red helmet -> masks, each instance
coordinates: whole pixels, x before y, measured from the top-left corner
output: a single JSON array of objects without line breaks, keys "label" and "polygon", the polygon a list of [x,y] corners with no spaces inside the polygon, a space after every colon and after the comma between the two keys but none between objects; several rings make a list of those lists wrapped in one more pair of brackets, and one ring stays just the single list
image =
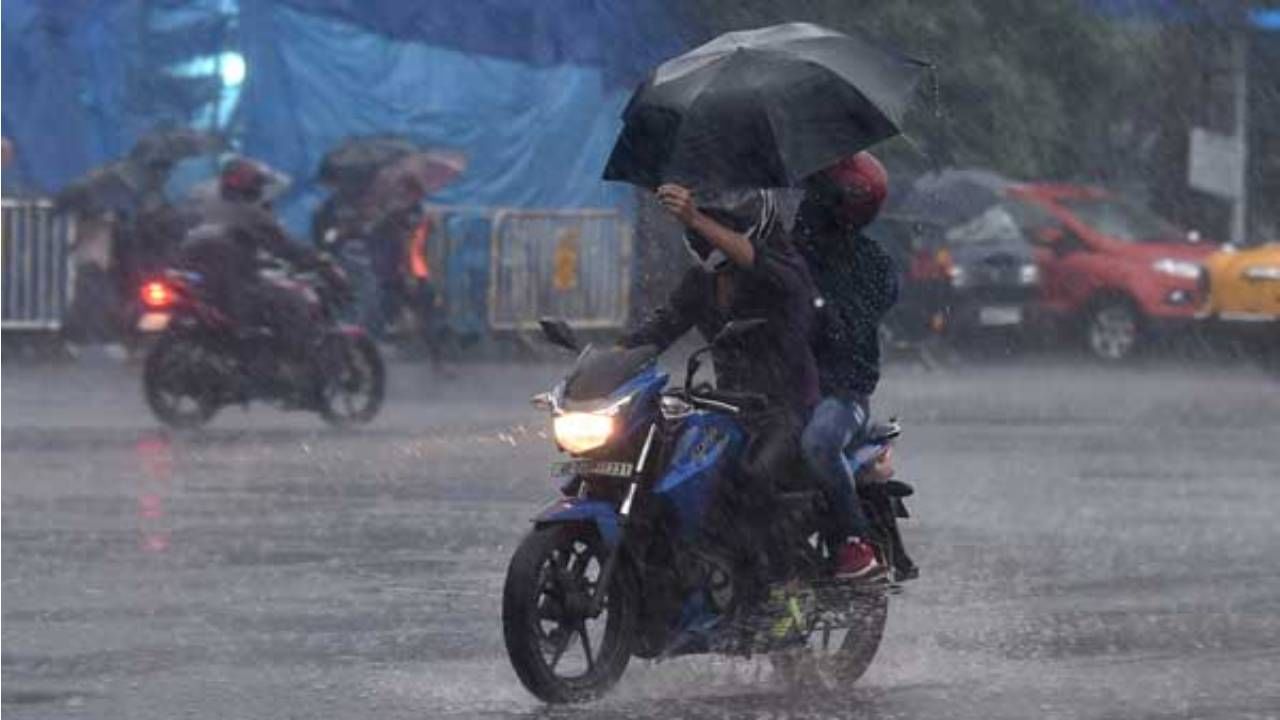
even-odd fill
[{"label": "red helmet", "polygon": [[888,188],[888,175],[884,167],[876,157],[869,152],[863,151],[840,160],[820,173],[829,181],[830,190],[838,194],[838,200],[832,197],[835,214],[841,223],[855,227],[862,227],[874,220],[887,196]]},{"label": "red helmet", "polygon": [[270,172],[260,163],[244,157],[233,157],[223,164],[219,178],[219,190],[224,199],[236,201],[257,202],[262,199],[265,190],[270,180]]}]

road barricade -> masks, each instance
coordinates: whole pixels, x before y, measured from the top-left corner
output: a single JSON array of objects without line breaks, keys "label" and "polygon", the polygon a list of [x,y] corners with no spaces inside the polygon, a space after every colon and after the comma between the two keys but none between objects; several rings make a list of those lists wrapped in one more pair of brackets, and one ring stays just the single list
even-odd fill
[{"label": "road barricade", "polygon": [[3,223],[0,232],[2,283],[0,287],[0,316],[4,330],[58,331],[70,301],[74,278],[69,258],[75,235],[75,223],[71,217],[55,213],[51,202],[43,199],[7,199],[3,199]]},{"label": "road barricade", "polygon": [[537,329],[538,318],[549,316],[562,318],[575,327],[586,329],[612,329],[624,326],[628,316],[632,270],[632,231],[617,210],[501,210],[494,214],[491,231],[488,312],[489,328],[498,331]]}]

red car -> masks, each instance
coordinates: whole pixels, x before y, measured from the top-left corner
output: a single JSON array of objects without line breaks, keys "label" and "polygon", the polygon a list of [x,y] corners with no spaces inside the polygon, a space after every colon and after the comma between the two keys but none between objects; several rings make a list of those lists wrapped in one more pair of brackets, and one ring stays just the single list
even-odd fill
[{"label": "red car", "polygon": [[1218,247],[1182,230],[1148,210],[1125,201],[1100,188],[1060,184],[1028,183],[1015,186],[1009,193],[1044,211],[1050,220],[1030,233],[1041,278],[1040,303],[1047,316],[1079,331],[1087,349],[1098,358],[1111,362],[1128,359],[1159,334],[1191,325],[1203,300],[1198,289],[1201,261]]}]

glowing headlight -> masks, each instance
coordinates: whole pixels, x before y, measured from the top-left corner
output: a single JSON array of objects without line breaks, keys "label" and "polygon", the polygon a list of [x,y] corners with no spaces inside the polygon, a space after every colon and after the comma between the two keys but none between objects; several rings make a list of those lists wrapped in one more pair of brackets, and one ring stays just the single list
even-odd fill
[{"label": "glowing headlight", "polygon": [[951,267],[948,272],[952,286],[956,288],[962,288],[969,285],[969,274],[965,267],[956,265]]},{"label": "glowing headlight", "polygon": [[1023,264],[1019,270],[1019,282],[1024,285],[1035,285],[1039,280],[1039,272],[1038,267],[1034,264]]},{"label": "glowing headlight", "polygon": [[555,437],[559,445],[571,454],[585,453],[605,445],[614,431],[614,418],[608,415],[578,412],[569,412],[554,418],[553,423]]},{"label": "glowing headlight", "polygon": [[1184,279],[1196,280],[1199,276],[1200,268],[1198,264],[1186,261],[1169,258],[1163,258],[1154,262],[1152,267],[1155,271],[1172,276]]}]

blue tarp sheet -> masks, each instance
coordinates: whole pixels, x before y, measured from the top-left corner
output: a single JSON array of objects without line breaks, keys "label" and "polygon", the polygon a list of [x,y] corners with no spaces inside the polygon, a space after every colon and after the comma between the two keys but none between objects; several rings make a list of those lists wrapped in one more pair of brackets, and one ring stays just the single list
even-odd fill
[{"label": "blue tarp sheet", "polygon": [[[663,27],[667,16],[660,0],[619,3],[608,0],[418,0],[258,0],[240,3],[239,46],[248,68],[237,126],[244,150],[293,175],[298,190],[281,207],[293,230],[302,231],[316,194],[310,182],[322,152],[348,134],[399,131],[421,143],[455,147],[469,154],[470,167],[464,178],[439,196],[439,202],[536,207],[600,206],[621,203],[627,193],[598,181],[627,94],[648,67],[679,50],[680,41]],[[172,43],[144,47],[141,28],[157,26],[155,14],[144,17],[139,0],[6,0],[3,4],[3,130],[18,148],[19,164],[9,171],[37,191],[51,192],[89,168],[121,156],[142,132],[168,117],[138,101],[139,58],[173,54]],[[161,4],[167,16],[219,7],[218,0],[175,0]],[[206,48],[225,28],[216,22],[193,25],[189,44]]]}]

